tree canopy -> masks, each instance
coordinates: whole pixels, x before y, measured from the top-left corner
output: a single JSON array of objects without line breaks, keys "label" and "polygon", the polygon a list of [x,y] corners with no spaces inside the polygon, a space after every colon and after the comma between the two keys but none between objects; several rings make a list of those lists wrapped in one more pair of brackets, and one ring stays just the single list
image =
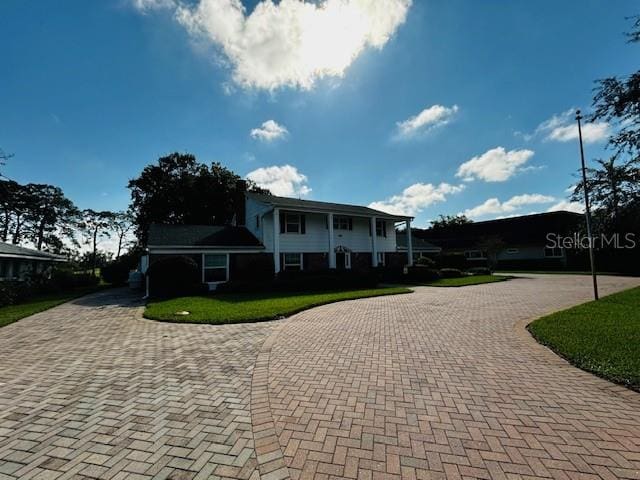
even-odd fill
[{"label": "tree canopy", "polygon": [[430,221],[431,227],[433,229],[447,228],[448,227],[467,224],[473,222],[463,214],[458,215],[439,215],[437,219]]},{"label": "tree canopy", "polygon": [[239,208],[238,199],[246,190],[268,193],[251,183],[241,182],[242,178],[216,161],[208,165],[198,162],[193,154],[173,153],[159,159],[157,163],[146,166],[138,177],[129,181],[128,187],[131,191],[131,209],[137,237],[142,244],[146,244],[149,226],[153,223],[184,224],[205,224],[222,225],[231,223]]}]

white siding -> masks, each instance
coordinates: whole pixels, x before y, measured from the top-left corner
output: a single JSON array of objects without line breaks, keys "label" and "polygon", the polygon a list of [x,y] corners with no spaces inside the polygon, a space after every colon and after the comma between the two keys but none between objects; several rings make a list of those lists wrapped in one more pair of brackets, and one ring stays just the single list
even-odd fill
[{"label": "white siding", "polygon": [[[302,252],[307,253],[328,251],[328,231],[326,221],[326,214],[305,213],[305,234],[284,233],[280,234],[280,252]],[[371,237],[369,233],[369,218],[353,217],[353,230],[334,230],[334,245],[345,247],[355,252],[371,252]],[[250,229],[263,243],[268,252],[273,252],[273,214],[270,212],[263,217],[261,232],[257,235],[255,231]],[[379,252],[396,252],[396,246],[395,230],[393,221],[387,221],[387,237],[377,237],[377,246]],[[255,228],[255,213],[252,221]],[[247,218],[249,224],[249,214]]]},{"label": "white siding", "polygon": [[267,234],[264,232],[269,232],[268,235],[271,235],[271,242],[272,240],[272,232],[270,229],[266,231],[261,218],[258,226],[256,223],[256,218],[259,218],[270,209],[270,206],[255,200],[249,197],[246,197],[245,206],[245,226],[252,234],[266,246],[265,242]]}]

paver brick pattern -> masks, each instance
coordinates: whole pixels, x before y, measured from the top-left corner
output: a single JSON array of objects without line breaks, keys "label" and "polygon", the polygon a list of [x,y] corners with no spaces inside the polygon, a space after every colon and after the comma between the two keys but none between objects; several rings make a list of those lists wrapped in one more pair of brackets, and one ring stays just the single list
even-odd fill
[{"label": "paver brick pattern", "polygon": [[[516,279],[509,282],[454,289],[419,287],[415,294],[328,305],[301,313],[275,333],[269,362],[269,397],[275,428],[291,478],[336,478],[426,478],[565,478],[640,478],[640,395],[576,369],[531,339],[519,322],[590,299],[590,278],[564,275]],[[640,284],[639,279],[609,277],[600,279],[603,294]]]},{"label": "paver brick pattern", "polygon": [[[589,278],[563,275],[522,278],[503,283],[454,289],[418,288],[414,294],[337,303],[309,310],[283,321],[223,326],[160,323],[143,319],[141,304],[127,292],[106,292],[80,299],[0,329],[0,479],[178,479],[394,478],[640,478],[640,395],[574,368],[532,340],[519,322],[590,299]],[[639,279],[608,277],[601,279],[603,294],[637,285]]]},{"label": "paver brick pattern", "polygon": [[260,347],[277,323],[215,326],[161,323],[143,319],[141,303],[129,293],[121,291],[93,295],[19,321],[0,330],[0,478],[39,479],[157,479],[259,478],[250,415],[252,369]]}]

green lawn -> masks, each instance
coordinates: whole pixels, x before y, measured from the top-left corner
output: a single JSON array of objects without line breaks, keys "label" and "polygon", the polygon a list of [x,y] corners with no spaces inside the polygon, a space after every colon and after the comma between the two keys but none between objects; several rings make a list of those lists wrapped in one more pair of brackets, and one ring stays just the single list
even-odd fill
[{"label": "green lawn", "polygon": [[6,326],[23,318],[54,307],[73,299],[102,289],[102,286],[94,287],[94,286],[75,289],[69,292],[41,295],[37,296],[25,303],[0,307],[0,327]]},{"label": "green lawn", "polygon": [[[161,301],[150,302],[145,309],[144,316],[150,319],[173,322],[220,324],[268,320],[284,316],[288,316],[308,308],[338,301],[377,296],[410,293],[410,289],[399,287],[383,288],[328,292],[279,292],[257,293],[225,293],[202,296],[183,297]],[[185,316],[175,315],[180,311],[187,311],[191,313]]]},{"label": "green lawn", "polygon": [[529,330],[537,340],[567,359],[576,366],[612,381],[640,391],[640,288],[636,288],[605,297],[596,302],[591,302],[538,319],[528,326]]},{"label": "green lawn", "polygon": [[472,276],[466,276],[458,278],[442,278],[431,282],[425,283],[422,285],[437,287],[458,287],[488,283],[500,282],[508,279],[509,277],[505,276],[489,275],[474,275]]}]

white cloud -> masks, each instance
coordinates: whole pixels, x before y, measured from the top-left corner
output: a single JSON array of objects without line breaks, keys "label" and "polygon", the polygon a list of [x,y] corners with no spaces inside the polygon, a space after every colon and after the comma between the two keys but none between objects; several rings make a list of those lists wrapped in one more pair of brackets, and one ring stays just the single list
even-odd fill
[{"label": "white cloud", "polygon": [[[525,139],[530,139],[538,135],[542,135],[546,141],[568,142],[577,140],[579,136],[577,124],[575,120],[575,110],[573,108],[559,114],[554,115],[549,119],[540,124],[532,135],[525,136]],[[606,140],[611,134],[610,125],[606,122],[583,122],[582,127],[582,134],[584,143],[596,143]]]},{"label": "white cloud", "polygon": [[283,138],[287,136],[289,132],[288,132],[287,128],[273,120],[268,120],[262,123],[261,127],[252,129],[250,133],[250,136],[255,139],[267,142],[271,142],[275,140]]},{"label": "white cloud", "polygon": [[437,127],[445,125],[450,122],[459,109],[456,104],[451,107],[447,107],[440,105],[434,105],[423,110],[418,114],[406,120],[397,123],[396,139],[408,139],[425,133]]},{"label": "white cloud", "polygon": [[[233,81],[241,87],[274,90],[284,86],[305,89],[311,89],[317,80],[326,77],[343,77],[347,68],[368,47],[381,49],[405,20],[413,0],[323,0],[312,2],[300,0],[260,0],[249,15],[240,0],[198,0],[196,5],[181,4],[175,8],[175,16],[192,36],[216,47],[232,70]],[[154,4],[160,0],[133,0],[141,5]]]},{"label": "white cloud", "polygon": [[144,13],[151,10],[166,9],[172,8],[176,6],[175,0],[132,0],[132,5],[138,10]]},{"label": "white cloud", "polygon": [[491,215],[499,215],[504,216],[512,213],[526,206],[540,204],[550,203],[556,200],[554,197],[540,194],[523,194],[511,197],[509,200],[502,202],[496,198],[487,199],[484,203],[470,209],[465,210],[464,215],[471,218],[476,218]]},{"label": "white cloud", "polygon": [[530,150],[515,150],[507,151],[502,147],[496,147],[479,156],[474,157],[468,161],[460,165],[455,177],[459,177],[466,181],[471,181],[475,179],[480,179],[489,182],[501,182],[507,180],[523,169],[523,165],[535,154]]},{"label": "white cloud", "polygon": [[551,206],[547,211],[549,212],[558,211],[568,211],[578,213],[584,213],[584,207],[581,203],[563,200]]},{"label": "white cloud", "polygon": [[273,166],[259,168],[247,174],[247,179],[251,180],[261,187],[270,190],[272,194],[279,196],[298,197],[307,195],[311,192],[311,188],[307,185],[308,177],[298,171],[296,167],[289,165]]},{"label": "white cloud", "polygon": [[401,194],[392,196],[383,201],[372,202],[369,207],[374,209],[383,211],[392,214],[412,216],[434,203],[446,201],[446,195],[457,193],[464,189],[463,185],[456,186],[445,183],[441,183],[438,185],[417,183],[405,188]]}]

